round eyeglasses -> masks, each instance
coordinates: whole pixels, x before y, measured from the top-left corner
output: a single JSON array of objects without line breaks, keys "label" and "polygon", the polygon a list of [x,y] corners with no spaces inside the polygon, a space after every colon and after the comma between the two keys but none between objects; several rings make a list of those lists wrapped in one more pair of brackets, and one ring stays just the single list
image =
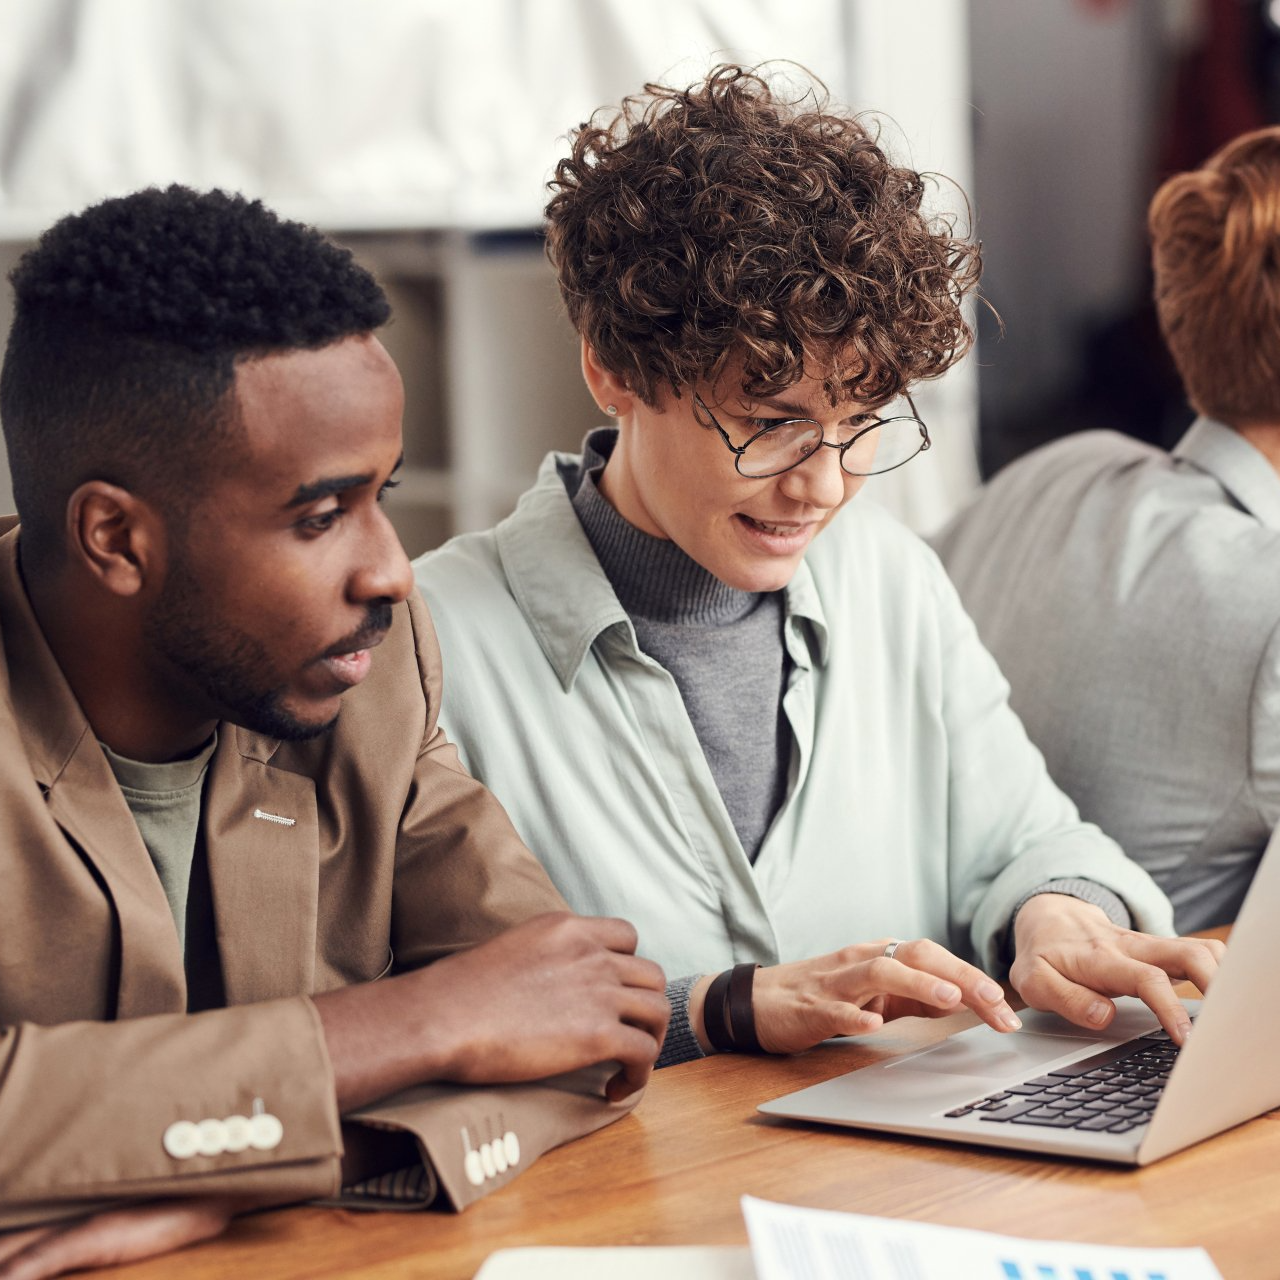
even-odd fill
[{"label": "round eyeglasses", "polygon": [[877,475],[896,469],[932,446],[925,424],[918,417],[910,394],[903,394],[911,413],[880,418],[869,415],[837,426],[834,440],[828,440],[823,426],[811,418],[778,419],[765,425],[742,444],[736,446],[699,395],[693,394],[694,407],[708,420],[702,425],[714,427],[734,457],[737,472],[746,478],[759,479],[775,476],[797,467],[823,446],[838,450],[841,469],[848,475],[862,477]]}]

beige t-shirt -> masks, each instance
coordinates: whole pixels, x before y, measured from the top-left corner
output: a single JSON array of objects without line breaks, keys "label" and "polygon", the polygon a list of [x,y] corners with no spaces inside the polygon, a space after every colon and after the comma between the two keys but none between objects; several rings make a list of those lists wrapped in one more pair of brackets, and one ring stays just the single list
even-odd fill
[{"label": "beige t-shirt", "polygon": [[141,762],[122,757],[103,744],[102,748],[134,818],[167,897],[184,954],[187,942],[188,901],[200,824],[203,789],[209,763],[217,744],[217,733],[192,757],[161,763]]}]

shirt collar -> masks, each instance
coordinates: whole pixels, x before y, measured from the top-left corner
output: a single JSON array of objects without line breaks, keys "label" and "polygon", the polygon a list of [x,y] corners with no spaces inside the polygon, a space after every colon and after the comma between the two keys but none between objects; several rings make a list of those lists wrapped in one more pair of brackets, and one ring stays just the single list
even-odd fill
[{"label": "shirt collar", "polygon": [[[570,497],[581,481],[584,459],[579,455],[555,452],[545,457],[533,487],[522,496],[515,512],[495,528],[497,548],[511,591],[565,691],[570,690],[593,644],[604,631],[617,627],[633,654],[639,655],[634,629],[584,531]],[[815,660],[824,664],[827,656],[827,624],[809,567],[803,562],[784,593],[788,632],[797,632]],[[600,458],[598,431],[588,437],[588,457]],[[797,662],[797,644],[788,647]]]},{"label": "shirt collar", "polygon": [[[791,657],[799,666],[806,667],[812,663],[825,667],[829,658],[830,642],[828,625],[814,577],[807,560],[802,560],[797,571],[785,590],[786,625],[789,638],[788,649]],[[825,530],[817,536],[833,536]]]},{"label": "shirt collar", "polygon": [[495,527],[496,546],[512,593],[565,690],[569,691],[596,637],[611,627],[625,626],[635,644],[632,627],[588,541],[566,492],[566,481],[573,482],[580,469],[578,455],[555,452],[544,458],[535,485],[522,496],[515,511]]},{"label": "shirt collar", "polygon": [[1191,426],[1173,450],[1174,457],[1210,475],[1219,482],[1237,504],[1269,528],[1280,529],[1280,476],[1265,456],[1234,429],[1206,417],[1200,417]]}]

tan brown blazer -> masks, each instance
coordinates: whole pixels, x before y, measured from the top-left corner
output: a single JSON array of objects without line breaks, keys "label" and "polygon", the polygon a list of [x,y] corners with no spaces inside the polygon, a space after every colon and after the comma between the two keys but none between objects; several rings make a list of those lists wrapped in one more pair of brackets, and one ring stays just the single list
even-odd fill
[{"label": "tan brown blazer", "polygon": [[[0,535],[0,1229],[66,1216],[103,1202],[200,1193],[261,1194],[278,1202],[338,1193],[344,1124],[405,1128],[417,1137],[437,1184],[458,1209],[508,1181],[546,1149],[620,1117],[628,1108],[603,1102],[596,1080],[485,1088],[439,1086],[413,1090],[340,1121],[320,1023],[309,995],[425,964],[544,910],[563,909],[562,901],[491,795],[465,772],[436,722],[441,688],[440,654],[426,608],[416,596],[401,607],[364,683],[347,693],[336,729],[309,743],[285,743],[224,724],[206,783],[202,820],[226,1007],[189,1015],[182,953],[165,894],[115,779],[31,612],[16,564],[17,529],[7,520]],[[171,1152],[173,1125],[254,1115],[255,1110],[279,1118],[278,1143],[209,1155]],[[515,1165],[496,1160],[465,1159],[506,1136]]]}]

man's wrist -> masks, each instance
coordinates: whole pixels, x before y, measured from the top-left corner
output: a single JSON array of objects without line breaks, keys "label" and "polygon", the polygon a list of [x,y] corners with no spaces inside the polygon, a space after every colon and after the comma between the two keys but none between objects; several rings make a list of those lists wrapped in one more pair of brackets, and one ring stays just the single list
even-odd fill
[{"label": "man's wrist", "polygon": [[414,1084],[452,1078],[462,1064],[463,1051],[468,1047],[450,1028],[460,1020],[449,1016],[448,1003],[435,1000],[430,992],[422,989],[433,982],[431,966],[377,982],[345,987],[311,997],[319,1016],[333,1073],[339,1110],[343,1114]]}]

